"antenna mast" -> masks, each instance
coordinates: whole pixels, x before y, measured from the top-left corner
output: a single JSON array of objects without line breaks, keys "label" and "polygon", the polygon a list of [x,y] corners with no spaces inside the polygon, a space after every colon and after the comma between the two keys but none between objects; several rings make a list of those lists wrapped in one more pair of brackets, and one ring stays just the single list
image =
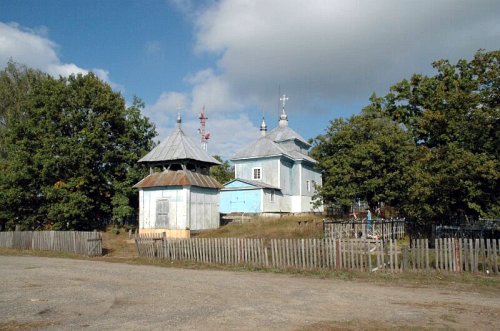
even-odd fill
[{"label": "antenna mast", "polygon": [[205,106],[203,106],[202,110],[199,116],[200,122],[200,127],[198,130],[199,133],[201,138],[201,146],[203,150],[207,151],[207,147],[208,141],[210,138],[210,133],[206,131],[206,121],[208,118],[205,113]]}]

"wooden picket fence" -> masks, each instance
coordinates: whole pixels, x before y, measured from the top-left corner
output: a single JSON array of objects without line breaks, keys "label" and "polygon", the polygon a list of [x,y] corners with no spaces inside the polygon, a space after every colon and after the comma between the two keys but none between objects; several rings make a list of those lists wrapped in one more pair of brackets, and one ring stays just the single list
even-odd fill
[{"label": "wooden picket fence", "polygon": [[0,248],[10,248],[28,250],[33,250],[56,251],[73,253],[91,256],[102,256],[102,237],[100,232],[63,231],[10,231],[8,232],[0,232]]},{"label": "wooden picket fence", "polygon": [[163,237],[153,236],[141,236],[135,238],[136,245],[139,256],[143,257],[173,260],[185,260],[204,263],[212,263],[232,265],[239,265],[268,266],[267,251],[262,239],[222,238],[196,238],[181,240],[167,240]]},{"label": "wooden picket fence", "polygon": [[169,240],[163,237],[136,237],[136,243],[139,256],[143,257],[170,260],[184,260],[205,263],[213,263],[231,265],[245,265],[283,269],[315,270],[319,269],[350,270],[371,272],[380,271],[386,272],[425,271],[436,270],[454,272],[485,272],[499,274],[498,262],[500,242],[475,240],[440,239],[436,240],[434,249],[429,248],[429,241],[425,239],[414,240],[411,246],[401,246],[394,240],[339,239],[272,239],[268,241],[259,239],[223,238],[196,238],[181,240]]},{"label": "wooden picket fence", "polygon": [[490,239],[440,238],[442,239],[435,239],[434,245],[434,249],[429,249],[429,243],[428,239],[413,240],[410,252],[403,252],[412,255],[409,257],[410,265],[404,266],[416,270],[424,270],[428,271],[432,269],[443,271],[456,272],[479,272],[499,274],[500,240]]},{"label": "wooden picket fence", "polygon": [[325,238],[338,239],[361,238],[367,238],[386,241],[397,239],[402,239],[406,236],[405,229],[405,219],[385,220],[374,219],[369,225],[367,221],[332,221],[324,220],[324,228]]}]

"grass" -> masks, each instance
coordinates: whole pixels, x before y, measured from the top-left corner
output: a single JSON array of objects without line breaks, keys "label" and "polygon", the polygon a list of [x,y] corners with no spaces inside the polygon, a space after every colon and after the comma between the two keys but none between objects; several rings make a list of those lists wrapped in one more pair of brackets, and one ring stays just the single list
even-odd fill
[{"label": "grass", "polygon": [[[256,217],[244,223],[238,223],[234,222],[214,230],[207,230],[194,234],[198,237],[209,238],[221,237],[244,238],[258,238],[263,239],[284,238],[288,239],[301,238],[323,238],[323,226],[321,217],[314,215],[305,215],[303,216],[264,217]],[[304,224],[306,220],[308,223]]]}]

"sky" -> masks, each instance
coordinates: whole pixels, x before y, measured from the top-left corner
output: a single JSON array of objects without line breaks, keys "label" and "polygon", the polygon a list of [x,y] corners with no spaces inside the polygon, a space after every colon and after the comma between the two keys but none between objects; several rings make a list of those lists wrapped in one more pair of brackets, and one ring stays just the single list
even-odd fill
[{"label": "sky", "polygon": [[445,58],[454,63],[460,58],[471,59],[477,50],[500,50],[500,0],[424,0],[416,1],[394,0],[220,0],[191,1],[187,0],[15,0],[0,0],[0,70],[11,60],[44,71],[57,77],[92,71],[122,94],[129,105],[135,95],[146,103],[143,113],[155,124],[161,140],[173,131],[179,110],[183,118],[183,131],[198,141],[199,113],[204,106],[208,117],[207,128],[211,135],[207,152],[227,158],[259,137],[259,127],[264,116],[269,129],[276,127],[281,109],[280,96],[284,94],[289,98],[285,106],[290,126],[307,140],[324,133],[332,119],[356,115],[368,104],[371,94],[385,95],[391,86],[415,73],[433,75],[432,61]]}]

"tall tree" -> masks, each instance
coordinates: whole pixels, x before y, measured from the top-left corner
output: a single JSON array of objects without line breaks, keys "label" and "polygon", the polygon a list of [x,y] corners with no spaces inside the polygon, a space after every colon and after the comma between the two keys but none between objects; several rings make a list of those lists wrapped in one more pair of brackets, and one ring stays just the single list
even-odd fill
[{"label": "tall tree", "polygon": [[408,80],[404,80],[393,86],[384,99],[382,107],[385,113],[406,126],[412,133],[415,141],[419,146],[419,155],[412,169],[413,183],[409,188],[410,198],[405,207],[410,215],[418,219],[426,219],[430,221],[443,221],[463,214],[487,217],[498,217],[500,210],[498,198],[499,194],[500,163],[499,158],[500,136],[500,72],[499,67],[500,51],[486,52],[479,50],[471,61],[459,60],[455,65],[446,60],[440,60],[433,63],[433,67],[437,70],[437,74],[431,77],[415,74]]},{"label": "tall tree", "polygon": [[136,163],[139,157],[152,147],[152,139],[156,134],[154,127],[148,120],[140,115],[141,102],[137,100],[127,109],[121,96],[91,73],[86,75],[79,75],[56,79],[46,76],[32,84],[31,91],[23,96],[22,112],[24,116],[11,117],[2,136],[6,151],[2,164],[3,170],[0,175],[0,199],[6,203],[0,214],[0,221],[11,227],[20,223],[24,228],[89,229],[100,227],[113,220],[118,221],[133,216],[135,211],[131,188],[134,182],[139,180],[142,174]]},{"label": "tall tree", "polygon": [[366,107],[360,115],[353,116],[349,119],[336,119],[331,122],[326,134],[318,136],[315,140],[311,155],[319,161],[319,166],[323,172],[323,186],[319,188],[319,194],[325,203],[345,208],[350,206],[353,200],[358,198],[368,202],[372,207],[380,201],[398,206],[404,198],[404,188],[409,182],[405,172],[415,148],[412,137],[396,123],[387,116],[383,116],[378,108],[376,97],[373,96],[373,105]]},{"label": "tall tree", "polygon": [[415,75],[392,86],[389,93],[383,98],[373,95],[369,106],[358,116],[354,116],[348,120],[339,119],[333,120],[326,135],[318,137],[312,153],[318,160],[324,172],[323,186],[319,191],[324,200],[345,205],[356,196],[365,199],[370,203],[382,200],[400,208],[408,218],[422,222],[445,222],[465,214],[475,217],[497,217],[500,213],[499,197],[500,169],[499,151],[500,143],[500,73],[499,69],[500,51],[486,52],[479,50],[471,61],[459,60],[455,65],[446,60],[435,61],[433,65],[437,72],[434,76]]}]

